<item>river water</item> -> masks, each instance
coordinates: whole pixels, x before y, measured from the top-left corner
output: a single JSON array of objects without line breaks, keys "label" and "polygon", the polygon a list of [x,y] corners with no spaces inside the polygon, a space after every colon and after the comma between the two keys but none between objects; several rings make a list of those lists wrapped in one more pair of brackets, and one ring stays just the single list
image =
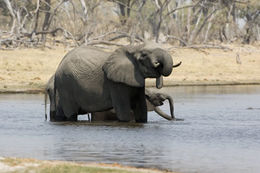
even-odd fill
[{"label": "river water", "polygon": [[[220,172],[235,173],[244,172],[256,173],[260,173],[260,86],[223,86],[219,87],[179,87],[165,88],[159,91],[172,95],[175,102],[175,113],[177,118],[184,118],[186,121],[172,122],[168,121],[158,116],[153,112],[149,113],[148,123],[143,125],[133,124],[111,123],[106,124],[92,123],[85,122],[86,116],[79,116],[82,121],[74,123],[55,123],[44,120],[44,99],[43,95],[9,94],[0,94],[0,156],[21,157],[54,160],[60,160],[92,162],[119,163],[125,165],[163,169],[186,173],[200,172],[201,173],[216,173]],[[161,108],[165,111],[169,112],[168,104],[166,104]]]}]

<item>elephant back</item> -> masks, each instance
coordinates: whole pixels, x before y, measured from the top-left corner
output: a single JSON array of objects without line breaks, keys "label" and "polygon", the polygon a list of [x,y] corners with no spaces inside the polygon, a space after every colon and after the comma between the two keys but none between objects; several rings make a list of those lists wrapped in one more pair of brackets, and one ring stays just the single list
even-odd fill
[{"label": "elephant back", "polygon": [[81,46],[77,48],[76,48],[70,52],[64,57],[57,70],[58,73],[62,73],[66,75],[66,76],[70,76],[76,79],[80,79],[84,78],[88,80],[92,80],[90,79],[95,78],[101,74],[102,72],[102,67],[104,63],[109,56],[109,53],[103,51],[99,49],[94,47],[85,46]]},{"label": "elephant back", "polygon": [[[84,112],[91,112],[99,110],[106,109],[111,107],[111,101],[109,101],[110,95],[105,90],[109,90],[105,86],[104,73],[102,70],[102,66],[110,54],[103,51],[92,47],[82,46],[73,50],[66,55],[60,64],[55,74],[55,86],[59,94],[62,105],[67,105],[63,107],[66,116],[79,111]],[[66,108],[70,106],[70,109]]]}]

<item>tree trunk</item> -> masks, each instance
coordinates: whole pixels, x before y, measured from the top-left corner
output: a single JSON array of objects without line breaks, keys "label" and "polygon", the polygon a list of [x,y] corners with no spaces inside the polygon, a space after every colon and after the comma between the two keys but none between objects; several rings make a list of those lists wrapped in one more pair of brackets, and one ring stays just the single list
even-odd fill
[{"label": "tree trunk", "polygon": [[[190,36],[190,26],[191,12],[191,8],[188,8],[188,12],[187,21],[187,40]],[[185,41],[187,41],[186,39]]]},{"label": "tree trunk", "polygon": [[[43,21],[42,31],[48,31],[50,24],[50,20],[49,22],[50,18],[50,10],[51,0],[45,0],[45,8],[44,8],[46,12],[45,14],[44,23]],[[46,34],[42,34],[41,40],[43,43],[44,45],[46,41]]]},{"label": "tree trunk", "polygon": [[193,43],[193,40],[197,31],[198,26],[202,16],[202,12],[203,14],[202,9],[201,11],[198,18],[197,19],[196,24],[189,38],[189,39],[188,43],[191,44],[189,43]]}]

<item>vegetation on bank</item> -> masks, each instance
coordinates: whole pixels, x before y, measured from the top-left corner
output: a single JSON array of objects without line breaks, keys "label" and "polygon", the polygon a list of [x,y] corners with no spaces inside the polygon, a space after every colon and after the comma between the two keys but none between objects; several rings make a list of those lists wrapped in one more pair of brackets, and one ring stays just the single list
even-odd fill
[{"label": "vegetation on bank", "polygon": [[94,45],[99,44],[122,45],[116,41],[126,38],[127,43],[138,43],[142,42],[146,39],[162,43],[169,43],[176,46],[187,47],[193,47],[197,44],[210,45],[208,44],[234,43],[250,44],[260,40],[260,0],[76,0],[25,0],[21,1],[13,0],[2,0],[0,3],[0,49],[13,49],[19,47],[30,47],[47,46],[46,42],[54,44],[59,43],[72,46],[78,46],[82,44]]}]

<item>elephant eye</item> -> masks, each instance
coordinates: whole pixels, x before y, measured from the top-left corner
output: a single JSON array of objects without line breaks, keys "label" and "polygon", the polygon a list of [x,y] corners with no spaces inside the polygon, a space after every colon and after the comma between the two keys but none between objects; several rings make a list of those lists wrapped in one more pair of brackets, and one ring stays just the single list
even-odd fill
[{"label": "elephant eye", "polygon": [[148,54],[146,53],[142,53],[140,59],[139,59],[142,64],[144,64],[148,57]]},{"label": "elephant eye", "polygon": [[148,54],[146,53],[142,53],[142,59],[144,59],[148,57]]}]

